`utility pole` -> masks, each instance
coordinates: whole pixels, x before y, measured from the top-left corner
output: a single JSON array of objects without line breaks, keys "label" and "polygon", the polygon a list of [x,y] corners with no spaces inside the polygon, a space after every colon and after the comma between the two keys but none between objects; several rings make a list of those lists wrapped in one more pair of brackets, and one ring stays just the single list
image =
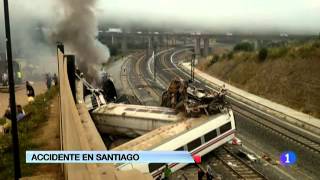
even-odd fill
[{"label": "utility pole", "polygon": [[194,73],[195,59],[196,55],[193,53],[191,57],[191,62],[190,63],[191,67],[190,70],[191,68],[190,76],[191,82],[194,82]]},{"label": "utility pole", "polygon": [[156,42],[155,44],[152,40],[153,44],[153,54],[154,68],[154,81],[156,81],[156,63],[157,63],[156,59],[157,47]]},{"label": "utility pole", "polygon": [[17,125],[16,110],[15,93],[15,89],[14,76],[12,58],[11,39],[10,26],[9,9],[8,0],[3,0],[5,24],[6,38],[7,59],[8,65],[9,87],[10,96],[9,100],[10,106],[11,115],[12,127],[12,135],[13,151],[14,165],[15,179],[18,180],[21,176],[19,146],[18,134]]},{"label": "utility pole", "polygon": [[149,55],[149,42],[147,37],[146,46],[146,58],[148,61]]}]

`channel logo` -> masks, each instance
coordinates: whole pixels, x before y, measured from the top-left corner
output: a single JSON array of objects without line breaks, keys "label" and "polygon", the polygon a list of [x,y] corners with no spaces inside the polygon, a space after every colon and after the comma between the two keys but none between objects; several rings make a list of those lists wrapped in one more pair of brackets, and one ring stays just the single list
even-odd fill
[{"label": "channel logo", "polygon": [[286,166],[295,164],[297,160],[297,156],[296,156],[295,152],[291,151],[285,151],[287,152],[283,152],[280,156],[280,162],[281,164]]}]

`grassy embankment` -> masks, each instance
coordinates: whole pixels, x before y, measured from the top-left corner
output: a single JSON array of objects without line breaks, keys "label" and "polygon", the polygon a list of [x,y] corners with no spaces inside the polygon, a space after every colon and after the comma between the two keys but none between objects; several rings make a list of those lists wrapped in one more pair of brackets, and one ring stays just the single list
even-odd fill
[{"label": "grassy embankment", "polygon": [[287,106],[320,118],[320,40],[313,40],[305,43],[292,43],[288,45],[276,48],[268,48],[268,54],[266,59],[264,60],[259,59],[259,51],[245,52],[241,51],[225,53],[213,56],[213,58],[203,61],[197,67],[222,80],[254,94],[258,95]]},{"label": "grassy embankment", "polygon": [[[50,101],[56,96],[58,92],[58,88],[54,87],[49,91],[36,97],[34,102],[25,106],[24,109],[27,114],[30,113],[32,114],[18,123],[19,142],[20,146],[20,161],[22,173],[22,176],[29,176],[35,173],[39,165],[33,164],[25,164],[25,151],[38,149],[42,146],[33,140],[36,139],[35,134],[36,130],[44,124],[48,119],[50,111]],[[14,175],[13,162],[13,155],[11,133],[0,136],[0,179],[13,179]],[[1,118],[0,123],[2,125],[5,121]]]}]

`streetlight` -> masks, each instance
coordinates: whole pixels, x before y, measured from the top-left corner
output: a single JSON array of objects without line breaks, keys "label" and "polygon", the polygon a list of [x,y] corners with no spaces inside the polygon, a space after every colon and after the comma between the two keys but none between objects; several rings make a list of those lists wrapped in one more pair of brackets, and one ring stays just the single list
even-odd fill
[{"label": "streetlight", "polygon": [[15,91],[14,74],[13,70],[12,57],[11,40],[10,27],[9,8],[8,4],[8,0],[4,0],[3,2],[4,8],[5,28],[6,34],[6,39],[7,59],[8,66],[9,86],[10,97],[9,100],[11,113],[12,129],[12,137],[13,149],[14,165],[15,179],[18,180],[21,176],[20,162],[19,151],[19,144],[17,126],[16,112]]}]

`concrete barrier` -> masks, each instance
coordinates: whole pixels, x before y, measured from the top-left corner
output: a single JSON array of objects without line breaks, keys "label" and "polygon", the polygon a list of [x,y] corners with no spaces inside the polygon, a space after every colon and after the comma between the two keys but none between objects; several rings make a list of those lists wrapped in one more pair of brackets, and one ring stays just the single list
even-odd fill
[{"label": "concrete barrier", "polygon": [[[60,128],[61,150],[107,150],[84,104],[76,104],[72,94],[69,82],[67,70],[67,60],[59,48],[57,54],[59,73],[60,97],[60,106],[61,110],[60,119]],[[111,180],[134,179],[138,179],[147,180],[152,179],[151,175],[142,173],[137,170],[127,171],[118,171],[113,165],[105,164],[63,164],[63,171],[65,179],[72,180],[93,180],[106,179]]]}]

